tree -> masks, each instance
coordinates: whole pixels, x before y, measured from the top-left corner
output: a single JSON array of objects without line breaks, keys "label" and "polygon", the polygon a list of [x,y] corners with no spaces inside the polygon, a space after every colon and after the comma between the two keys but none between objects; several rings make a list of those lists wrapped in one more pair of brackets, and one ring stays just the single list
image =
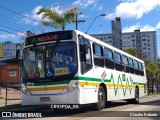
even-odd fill
[{"label": "tree", "polygon": [[[160,76],[160,69],[158,68],[159,62],[146,62],[146,69],[148,81],[151,81],[152,93],[153,95],[153,83],[156,82],[157,82],[157,93],[158,91],[158,80]],[[149,88],[149,83],[148,86]]]},{"label": "tree", "polygon": [[137,53],[136,49],[132,48],[128,48],[123,51],[125,52],[136,57],[137,57]]},{"label": "tree", "polygon": [[79,10],[75,7],[72,7],[68,8],[65,12],[61,13],[60,13],[54,9],[48,8],[42,8],[37,12],[38,16],[40,14],[42,14],[42,23],[44,26],[48,26],[53,27],[59,29],[65,30],[67,24],[70,24],[76,21],[76,15],[78,11]]}]

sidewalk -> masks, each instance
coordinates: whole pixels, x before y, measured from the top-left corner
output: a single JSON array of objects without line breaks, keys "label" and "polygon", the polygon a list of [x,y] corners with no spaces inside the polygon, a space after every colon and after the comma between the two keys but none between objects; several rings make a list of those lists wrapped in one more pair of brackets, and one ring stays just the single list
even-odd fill
[{"label": "sidewalk", "polygon": [[[21,102],[21,100],[7,100],[7,107],[9,105],[20,104]],[[4,107],[5,105],[5,99],[0,99],[0,107]]]}]

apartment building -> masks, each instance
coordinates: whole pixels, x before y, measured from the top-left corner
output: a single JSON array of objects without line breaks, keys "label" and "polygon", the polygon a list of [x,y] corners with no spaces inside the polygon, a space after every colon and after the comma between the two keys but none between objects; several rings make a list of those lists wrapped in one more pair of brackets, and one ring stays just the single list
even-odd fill
[{"label": "apartment building", "polygon": [[141,59],[146,59],[150,61],[157,61],[158,59],[157,46],[157,42],[156,31],[146,31],[134,30],[134,32],[130,32],[122,33],[121,30],[121,22],[120,17],[116,17],[115,19],[116,20],[111,22],[112,26],[112,33],[108,34],[94,34],[90,35],[92,36],[119,49],[124,50],[128,48],[132,48],[136,49],[137,53],[138,53],[138,57]]}]

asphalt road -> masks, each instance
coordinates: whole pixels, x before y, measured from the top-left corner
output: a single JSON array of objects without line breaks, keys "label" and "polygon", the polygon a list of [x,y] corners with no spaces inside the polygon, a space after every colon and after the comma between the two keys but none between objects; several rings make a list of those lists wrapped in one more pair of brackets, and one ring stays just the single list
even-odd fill
[{"label": "asphalt road", "polygon": [[52,119],[61,120],[79,120],[81,119],[86,120],[90,120],[94,119],[99,120],[110,119],[117,120],[124,119],[122,120],[133,119],[160,119],[160,117],[156,117],[159,116],[160,116],[160,96],[155,96],[157,97],[148,97],[140,99],[140,103],[138,104],[128,104],[124,101],[119,101],[113,102],[108,105],[107,105],[105,109],[101,111],[94,111],[91,106],[85,107],[80,109],[68,110],[58,110],[56,111],[52,110],[34,111],[35,112],[42,113],[42,118],[26,118],[24,119],[41,120],[54,120]]}]

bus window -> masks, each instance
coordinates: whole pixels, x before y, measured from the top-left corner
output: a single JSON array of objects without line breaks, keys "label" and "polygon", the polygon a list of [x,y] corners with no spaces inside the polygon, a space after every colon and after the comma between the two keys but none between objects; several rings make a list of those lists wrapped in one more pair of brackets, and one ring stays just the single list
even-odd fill
[{"label": "bus window", "polygon": [[135,74],[139,75],[139,68],[138,63],[135,59],[134,62],[134,64]]},{"label": "bus window", "polygon": [[129,60],[130,73],[134,73],[133,61],[130,57]]},{"label": "bus window", "polygon": [[144,76],[143,66],[142,63],[139,62],[140,75],[143,76]]},{"label": "bus window", "polygon": [[[81,68],[81,73],[83,74],[88,71],[92,68],[92,62],[91,57],[92,59],[91,54],[91,48],[90,41],[82,37],[80,37],[79,40],[80,54]],[[86,44],[88,48],[88,52],[86,54],[85,51],[84,44]]]},{"label": "bus window", "polygon": [[103,48],[100,46],[96,44],[93,44],[94,54],[94,62],[95,66],[104,67],[104,61],[103,52]]},{"label": "bus window", "polygon": [[121,71],[122,71],[122,67],[121,56],[119,53],[115,52],[114,51],[114,55],[115,69]]},{"label": "bus window", "polygon": [[122,54],[122,58],[123,68],[124,72],[129,72],[128,61],[128,57],[127,57],[123,55]]},{"label": "bus window", "polygon": [[105,62],[105,66],[108,68],[114,69],[114,65],[113,56],[113,52],[110,50],[106,48],[104,48],[104,54]]}]

